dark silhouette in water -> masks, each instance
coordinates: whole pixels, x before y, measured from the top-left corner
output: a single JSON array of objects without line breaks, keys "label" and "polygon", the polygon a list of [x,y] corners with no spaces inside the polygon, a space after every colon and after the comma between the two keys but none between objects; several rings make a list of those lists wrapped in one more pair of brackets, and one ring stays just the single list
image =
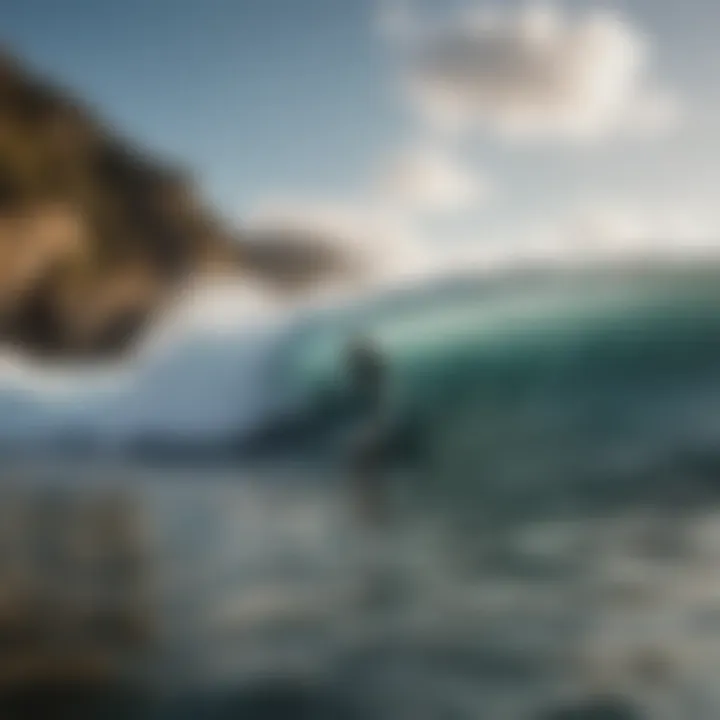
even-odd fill
[{"label": "dark silhouette in water", "polygon": [[386,513],[386,493],[385,480],[390,430],[387,420],[387,372],[384,359],[378,347],[368,339],[358,338],[349,345],[346,357],[346,368],[354,407],[358,417],[358,426],[352,440],[350,463],[355,509],[361,521],[373,525],[380,524]]}]

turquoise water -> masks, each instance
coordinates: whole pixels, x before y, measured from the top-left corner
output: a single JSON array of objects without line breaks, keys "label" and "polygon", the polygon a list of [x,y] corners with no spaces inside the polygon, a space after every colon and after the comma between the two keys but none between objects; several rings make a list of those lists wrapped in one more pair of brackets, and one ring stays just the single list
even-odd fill
[{"label": "turquoise water", "polygon": [[[500,285],[491,292],[483,284],[447,286],[422,298],[417,304],[391,302],[322,323],[297,346],[286,371],[294,391],[316,415],[322,416],[323,386],[343,387],[342,356],[344,346],[356,330],[374,339],[389,364],[396,426],[414,438],[414,464],[424,480],[419,486],[437,502],[460,503],[464,509],[484,507],[491,501],[507,510],[545,507],[576,511],[584,501],[593,506],[606,500],[641,499],[648,490],[664,491],[665,478],[680,463],[693,475],[713,473],[720,422],[720,292],[713,269],[687,268],[639,276],[595,273]],[[695,477],[698,493],[703,479]]]},{"label": "turquoise water", "polygon": [[[720,429],[720,293],[713,268],[676,270],[643,277],[598,274],[487,285],[446,286],[410,300],[379,300],[374,306],[334,312],[310,322],[284,350],[278,386],[316,420],[314,432],[327,434],[337,419],[335,404],[322,424],[327,386],[342,390],[341,353],[347,338],[359,330],[376,337],[390,363],[398,424],[412,428],[419,440],[392,474],[392,521],[382,532],[370,533],[354,519],[341,453],[318,469],[304,462],[162,473],[124,466],[84,469],[85,480],[95,484],[100,476],[136,490],[145,500],[154,535],[157,613],[161,640],[150,659],[159,685],[154,702],[126,717],[274,720],[446,720],[629,717],[711,720],[720,716],[717,669],[720,658],[720,504],[716,486]],[[552,715],[554,710],[600,694],[637,706],[639,714]]]}]

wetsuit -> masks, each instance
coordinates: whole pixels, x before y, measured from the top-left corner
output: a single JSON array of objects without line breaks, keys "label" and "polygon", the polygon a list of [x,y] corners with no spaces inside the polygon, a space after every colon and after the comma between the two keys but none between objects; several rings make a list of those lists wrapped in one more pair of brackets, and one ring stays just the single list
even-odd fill
[{"label": "wetsuit", "polygon": [[347,367],[357,422],[352,444],[350,460],[355,506],[363,521],[374,525],[382,520],[385,509],[385,484],[383,475],[386,465],[390,431],[388,426],[387,389],[386,371],[382,357],[374,346],[366,342],[358,342],[351,347],[347,359]]}]

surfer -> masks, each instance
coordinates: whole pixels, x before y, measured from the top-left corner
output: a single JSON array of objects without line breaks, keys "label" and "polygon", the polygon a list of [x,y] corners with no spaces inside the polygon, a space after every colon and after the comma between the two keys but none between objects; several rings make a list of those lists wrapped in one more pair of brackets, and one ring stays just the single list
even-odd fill
[{"label": "surfer", "polygon": [[386,513],[386,490],[383,477],[389,440],[389,431],[387,413],[387,374],[384,360],[377,346],[367,338],[357,338],[349,346],[346,358],[346,368],[354,405],[359,417],[359,426],[352,440],[350,464],[354,508],[363,524],[373,526],[381,524]]},{"label": "surfer", "polygon": [[357,539],[362,569],[361,603],[368,612],[391,612],[402,607],[407,590],[403,580],[405,576],[393,539],[395,524],[389,516],[392,484],[397,477],[398,462],[402,463],[403,424],[399,415],[395,390],[391,387],[387,362],[378,346],[367,337],[357,337],[348,347],[346,357],[346,370],[353,399],[353,414],[358,420],[350,453],[350,474],[353,510],[360,534]]}]

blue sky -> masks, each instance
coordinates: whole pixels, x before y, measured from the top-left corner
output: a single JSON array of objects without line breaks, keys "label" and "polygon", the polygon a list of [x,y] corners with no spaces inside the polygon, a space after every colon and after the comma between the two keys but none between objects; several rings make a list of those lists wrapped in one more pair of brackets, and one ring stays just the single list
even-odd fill
[{"label": "blue sky", "polygon": [[284,188],[353,186],[366,164],[368,154],[387,143],[393,132],[393,110],[379,83],[383,82],[382,62],[373,30],[374,4],[349,0],[73,0],[24,0],[3,10],[2,38],[36,66],[76,88],[80,95],[91,100],[125,132],[186,162],[200,173],[213,197],[230,210],[252,203],[255,197]]},{"label": "blue sky", "polygon": [[[556,6],[569,30],[555,39],[558,52],[564,52],[585,17],[611,8],[634,40],[648,43],[647,84],[660,87],[678,108],[680,119],[661,132],[629,135],[609,129],[587,143],[569,139],[550,97],[540,115],[527,115],[550,132],[529,141],[505,138],[505,115],[531,111],[526,98],[513,107],[488,101],[485,68],[472,66],[472,90],[491,104],[471,110],[474,131],[451,138],[430,130],[424,111],[409,102],[406,91],[408,67],[398,48],[403,42],[380,32],[381,17],[411,18],[429,28],[455,22],[445,40],[456,50],[461,12],[478,12],[487,6],[501,9],[510,28],[519,27],[519,3],[436,0],[383,4],[375,0],[26,0],[4,3],[1,39],[36,67],[63,82],[93,103],[124,132],[196,170],[208,196],[229,215],[243,219],[274,202],[332,208],[340,204],[343,217],[362,215],[386,165],[392,169],[395,155],[405,151],[401,196],[415,193],[427,202],[432,192],[463,194],[464,204],[431,216],[419,212],[424,231],[436,245],[484,243],[512,244],[523,238],[584,232],[586,227],[615,243],[662,233],[705,237],[713,233],[720,185],[719,154],[720,87],[715,77],[720,58],[716,37],[720,6],[713,0],[621,0],[600,2],[569,0]],[[464,178],[484,189],[474,194],[450,172],[455,161],[462,160]],[[493,29],[481,37],[483,51],[498,47]],[[509,82],[521,81],[517,92],[527,90],[527,77],[510,76]],[[420,166],[406,157],[419,152],[423,157]],[[627,97],[644,92],[644,79]],[[458,93],[469,89],[453,77]],[[501,51],[517,52],[515,40]],[[470,62],[486,62],[487,51]]]}]

